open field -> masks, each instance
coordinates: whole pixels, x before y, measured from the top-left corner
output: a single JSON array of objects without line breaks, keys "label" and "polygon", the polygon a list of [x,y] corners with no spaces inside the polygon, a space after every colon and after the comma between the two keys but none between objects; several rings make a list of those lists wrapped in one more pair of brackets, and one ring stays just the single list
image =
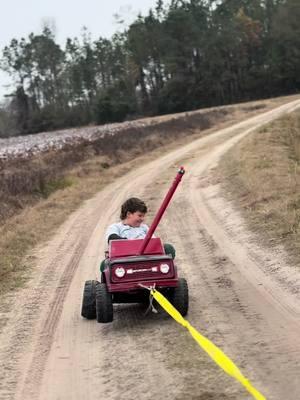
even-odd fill
[{"label": "open field", "polygon": [[[196,139],[210,134],[219,129],[282,104],[296,97],[288,97],[270,100],[254,102],[208,110],[154,118],[155,124],[149,119],[142,120],[142,127],[133,126],[129,130],[126,123],[118,138],[109,135],[93,141],[78,142],[75,134],[75,146],[66,145],[62,150],[56,151],[52,149],[28,156],[7,159],[1,161],[0,188],[1,209],[0,214],[0,253],[4,255],[0,259],[0,293],[4,294],[15,287],[22,286],[27,277],[32,263],[32,256],[23,257],[30,249],[48,239],[58,226],[84,201],[126,172],[171,150]],[[48,133],[47,142],[51,142],[53,133]]]},{"label": "open field", "polygon": [[[190,307],[188,319],[197,329],[216,343],[235,361],[242,371],[269,400],[295,400],[299,394],[300,306],[298,286],[300,271],[289,264],[287,254],[278,247],[263,246],[246,228],[246,224],[233,204],[224,199],[222,183],[217,167],[223,156],[245,138],[266,124],[300,106],[300,99],[247,117],[236,114],[232,119],[207,130],[182,137],[150,153],[121,164],[100,168],[101,163],[108,162],[101,156],[87,160],[70,169],[64,178],[72,181],[63,188],[53,191],[45,198],[5,222],[6,245],[12,237],[30,238],[19,251],[19,257],[35,244],[41,243],[29,256],[25,265],[31,265],[30,279],[24,284],[19,274],[21,288],[17,291],[8,291],[6,286],[2,303],[0,343],[0,398],[17,400],[88,399],[102,397],[108,400],[127,399],[226,400],[245,400],[251,398],[238,384],[216,367],[183,330],[162,313],[144,316],[141,307],[134,305],[115,306],[115,321],[107,326],[80,318],[81,295],[84,281],[96,277],[104,249],[103,236],[105,227],[118,216],[120,204],[129,196],[134,195],[144,198],[150,207],[149,220],[160,203],[179,164],[185,165],[187,172],[180,187],[157,232],[163,240],[169,239],[176,247],[179,273],[188,279],[190,290]],[[8,287],[14,287],[9,277],[16,273],[11,271],[6,274]]]}]

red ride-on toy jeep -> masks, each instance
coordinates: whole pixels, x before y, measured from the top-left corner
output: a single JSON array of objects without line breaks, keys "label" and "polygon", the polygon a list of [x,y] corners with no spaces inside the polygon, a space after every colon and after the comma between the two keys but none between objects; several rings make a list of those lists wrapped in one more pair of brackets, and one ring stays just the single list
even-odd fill
[{"label": "red ride-on toy jeep", "polygon": [[90,280],[85,283],[84,289],[81,315],[88,319],[97,318],[97,322],[111,322],[113,319],[113,303],[136,303],[149,301],[149,292],[146,288],[154,287],[163,293],[179,312],[184,316],[188,313],[188,287],[185,278],[178,278],[177,272],[177,268],[171,255],[165,253],[161,240],[152,236],[177,187],[185,171],[182,166],[178,172],[172,185],[167,194],[144,239],[130,240],[110,240],[108,256],[105,261],[106,266],[101,276],[101,282]]}]

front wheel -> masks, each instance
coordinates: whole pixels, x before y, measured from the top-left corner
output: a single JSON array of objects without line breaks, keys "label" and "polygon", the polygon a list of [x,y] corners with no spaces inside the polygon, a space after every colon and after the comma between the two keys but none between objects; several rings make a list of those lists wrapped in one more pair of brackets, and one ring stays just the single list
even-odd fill
[{"label": "front wheel", "polygon": [[108,291],[105,283],[99,283],[96,288],[96,314],[97,322],[107,323],[113,321],[113,310],[112,297],[110,293]]},{"label": "front wheel", "polygon": [[81,314],[84,318],[91,319],[95,319],[96,317],[96,287],[98,283],[98,282],[94,280],[90,280],[85,282],[85,286],[84,287],[82,305]]},{"label": "front wheel", "polygon": [[179,278],[178,282],[178,286],[176,288],[172,289],[172,291],[169,295],[169,299],[171,303],[179,312],[182,316],[186,315],[188,311],[189,302],[188,285],[186,279],[182,278]]}]

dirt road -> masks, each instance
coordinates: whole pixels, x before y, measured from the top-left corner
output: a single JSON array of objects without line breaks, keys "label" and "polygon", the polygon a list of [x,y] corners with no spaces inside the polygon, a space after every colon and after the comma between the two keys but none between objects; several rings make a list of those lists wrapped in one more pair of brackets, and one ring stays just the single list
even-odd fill
[{"label": "dirt road", "polygon": [[80,315],[83,281],[95,278],[104,249],[103,234],[106,226],[117,218],[120,205],[130,195],[142,196],[149,204],[152,212],[156,210],[180,164],[185,165],[187,172],[159,229],[159,236],[175,244],[180,274],[188,279],[190,291],[190,309],[187,319],[202,333],[219,345],[236,363],[257,388],[270,400],[297,400],[300,396],[300,334],[300,274],[295,268],[286,265],[283,252],[278,249],[271,251],[260,247],[256,240],[245,231],[241,217],[221,198],[219,186],[213,176],[213,169],[222,155],[241,138],[259,126],[300,105],[298,100],[196,141],[123,176],[89,201],[68,220],[49,244],[36,252],[38,267],[28,287],[19,293],[5,329],[0,336],[0,399],[44,400],[85,399],[146,399],[242,400],[251,398],[233,379],[225,375],[197,346],[184,329],[162,313],[144,316],[144,310],[138,305],[116,306],[114,323],[104,325],[82,319]]}]

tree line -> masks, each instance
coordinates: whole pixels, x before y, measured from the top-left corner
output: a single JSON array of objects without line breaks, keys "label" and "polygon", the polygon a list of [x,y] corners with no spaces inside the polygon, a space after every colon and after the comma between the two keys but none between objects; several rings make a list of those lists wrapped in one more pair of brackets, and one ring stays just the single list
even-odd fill
[{"label": "tree line", "polygon": [[97,123],[115,122],[147,115],[157,115],[280,95],[295,93],[300,90],[300,0],[172,0],[166,4],[161,0],[157,0],[155,7],[144,16],[140,15],[122,32],[118,32],[109,39],[101,37],[94,41],[86,28],[80,38],[67,38],[64,49],[56,42],[54,32],[46,26],[40,34],[31,33],[28,38],[14,39],[3,49],[0,65],[13,79],[15,86],[5,106],[0,109],[0,135],[26,134],[55,129]]}]

